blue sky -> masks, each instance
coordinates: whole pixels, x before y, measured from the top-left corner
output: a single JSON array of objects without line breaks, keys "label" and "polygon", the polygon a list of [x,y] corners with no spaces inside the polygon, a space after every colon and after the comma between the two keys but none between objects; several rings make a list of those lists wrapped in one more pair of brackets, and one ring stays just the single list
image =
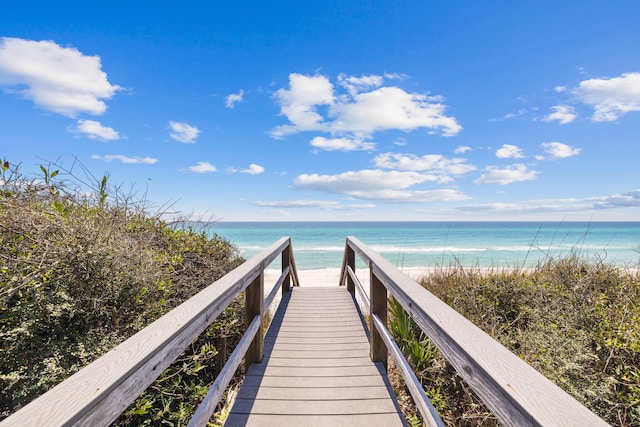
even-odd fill
[{"label": "blue sky", "polygon": [[36,176],[40,164],[54,162],[79,174],[78,163],[99,178],[107,172],[111,183],[145,196],[155,207],[190,216],[232,221],[360,220],[640,220],[640,3],[633,1],[454,1],[176,2],[144,5],[133,2],[56,2],[4,4],[0,19],[0,156]]}]

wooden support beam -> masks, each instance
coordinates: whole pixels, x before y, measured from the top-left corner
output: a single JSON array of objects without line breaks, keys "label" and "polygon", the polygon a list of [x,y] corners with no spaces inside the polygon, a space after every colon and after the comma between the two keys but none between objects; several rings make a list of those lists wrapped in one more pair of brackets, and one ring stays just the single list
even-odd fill
[{"label": "wooden support beam", "polygon": [[[289,244],[283,251],[281,257],[281,262],[282,272],[287,271],[291,264],[291,247]],[[287,274],[282,283],[282,293],[288,292],[291,287],[291,275]]]},{"label": "wooden support beam", "polygon": [[384,341],[374,323],[374,315],[376,315],[382,324],[387,328],[387,290],[383,283],[376,276],[372,267],[370,270],[370,324],[369,328],[370,332],[370,353],[371,357],[374,362],[382,362],[385,370],[387,369],[388,351]]},{"label": "wooden support beam", "polygon": [[246,324],[249,325],[257,314],[260,318],[260,327],[247,351],[245,358],[245,364],[248,366],[253,363],[261,363],[264,352],[264,332],[262,322],[264,318],[264,265],[257,278],[249,285],[245,291],[246,313]]},{"label": "wooden support beam", "polygon": [[[355,274],[355,253],[353,249],[348,245],[346,245],[346,265],[350,267]],[[355,284],[353,280],[350,276],[347,276],[347,288],[350,293],[355,293]]]}]

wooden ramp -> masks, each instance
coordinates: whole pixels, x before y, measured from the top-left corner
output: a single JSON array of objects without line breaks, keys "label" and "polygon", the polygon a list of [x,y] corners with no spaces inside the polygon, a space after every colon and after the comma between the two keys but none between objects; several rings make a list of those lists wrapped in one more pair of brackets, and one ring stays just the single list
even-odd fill
[{"label": "wooden ramp", "polygon": [[262,363],[251,366],[224,426],[384,426],[405,425],[395,398],[383,368],[369,358],[369,344],[363,324],[350,293],[343,287],[297,287],[285,294],[265,339],[265,354]]}]

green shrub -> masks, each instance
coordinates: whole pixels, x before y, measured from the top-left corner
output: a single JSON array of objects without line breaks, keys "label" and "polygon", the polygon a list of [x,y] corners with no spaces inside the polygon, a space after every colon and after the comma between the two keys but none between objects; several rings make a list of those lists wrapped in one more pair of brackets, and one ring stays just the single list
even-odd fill
[{"label": "green shrub", "polygon": [[[599,260],[587,261],[571,256],[565,259],[551,260],[530,271],[484,271],[457,267],[440,270],[422,279],[422,285],[493,337],[612,425],[627,426],[640,425],[640,276],[638,272],[605,264]],[[497,421],[438,352],[430,367],[417,371],[429,396],[445,421],[452,425],[496,425]],[[392,319],[391,326],[398,342],[412,342],[415,347],[423,339],[413,325],[409,336],[397,333],[407,329],[393,324],[398,322]],[[418,350],[405,347],[405,353],[416,369],[415,354]],[[406,323],[402,316],[395,313],[392,303],[392,317]]]},{"label": "green shrub", "polygon": [[[109,188],[107,178],[78,180],[70,171],[65,174],[43,167],[41,179],[26,178],[4,161],[0,173],[0,338],[3,342],[0,353],[0,419],[4,418],[216,280],[242,262],[235,247],[218,236],[208,236],[205,231],[184,222],[169,224],[161,219],[161,214],[151,214],[145,201],[121,193],[118,188]],[[154,385],[136,406],[170,421],[181,417],[179,408],[160,415],[155,406],[165,407],[167,392],[183,397],[182,408],[188,410],[215,376],[210,362],[216,353],[214,338],[221,333],[233,336],[241,330],[242,304],[239,300],[195,343],[181,357],[160,379],[158,385]],[[178,393],[175,383],[186,384]]]}]

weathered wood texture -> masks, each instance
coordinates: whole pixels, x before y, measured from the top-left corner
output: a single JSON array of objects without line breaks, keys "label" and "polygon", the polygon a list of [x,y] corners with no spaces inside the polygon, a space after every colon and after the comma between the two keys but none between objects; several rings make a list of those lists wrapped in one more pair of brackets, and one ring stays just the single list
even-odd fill
[{"label": "weathered wood texture", "polygon": [[302,287],[285,294],[265,339],[265,355],[262,363],[251,365],[225,426],[310,426],[349,425],[384,426],[403,425],[398,406],[381,364],[372,362],[369,356],[369,345],[362,322],[351,296],[345,287],[331,288],[308,288]]},{"label": "weathered wood texture", "polygon": [[387,347],[378,330],[374,325],[373,318],[377,316],[386,329],[387,325],[387,290],[374,274],[371,268],[370,285],[370,324],[369,328],[370,336],[370,354],[372,361],[381,362],[386,372],[387,366],[388,352]]},{"label": "weathered wood texture", "polygon": [[351,250],[358,254],[370,267],[371,273],[404,308],[459,373],[503,424],[510,426],[607,426],[605,422],[541,374],[413,280],[401,272],[381,256],[353,237],[347,237],[347,251]]},{"label": "weathered wood texture", "polygon": [[256,315],[249,325],[245,334],[240,341],[229,359],[209,390],[207,394],[197,409],[194,415],[190,421],[187,427],[206,426],[218,403],[240,364],[244,355],[252,344],[255,336],[259,331],[262,332],[262,320],[259,315]]},{"label": "weathered wood texture", "polygon": [[421,414],[424,422],[429,427],[444,427],[444,424],[436,410],[426,394],[421,383],[418,379],[388,330],[386,324],[375,313],[371,317],[371,321],[387,348],[397,368],[405,380],[405,384]]},{"label": "weathered wood texture", "polygon": [[[252,283],[255,287],[251,296],[253,315],[262,313],[263,270],[286,249],[291,245],[290,238],[282,238],[275,243],[193,297],[116,347],[83,369],[1,422],[2,426],[32,426],[84,425],[97,426],[108,425],[124,411],[200,333],[238,296]],[[262,339],[254,341],[252,357],[261,358],[260,350]],[[293,279],[297,283],[295,264],[291,262]],[[293,261],[292,251],[287,253]]]}]

